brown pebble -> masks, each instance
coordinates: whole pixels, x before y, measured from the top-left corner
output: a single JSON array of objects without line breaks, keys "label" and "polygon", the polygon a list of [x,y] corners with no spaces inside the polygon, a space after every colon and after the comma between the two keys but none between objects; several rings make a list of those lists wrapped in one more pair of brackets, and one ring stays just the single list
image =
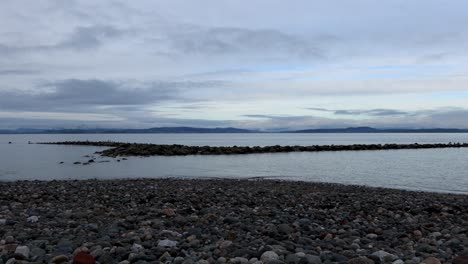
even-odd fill
[{"label": "brown pebble", "polygon": [[452,262],[452,264],[468,264],[468,255],[463,255],[456,257]]},{"label": "brown pebble", "polygon": [[80,251],[74,258],[72,264],[94,264],[96,263],[94,257],[88,253],[83,251]]},{"label": "brown pebble", "polygon": [[171,208],[165,208],[164,210],[164,214],[167,216],[175,216],[175,213],[173,209]]}]

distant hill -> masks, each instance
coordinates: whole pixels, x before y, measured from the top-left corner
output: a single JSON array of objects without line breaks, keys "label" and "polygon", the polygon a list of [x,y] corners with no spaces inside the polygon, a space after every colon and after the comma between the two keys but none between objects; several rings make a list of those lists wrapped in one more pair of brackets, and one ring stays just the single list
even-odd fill
[{"label": "distant hill", "polygon": [[0,130],[0,134],[103,134],[110,133],[108,134],[137,133],[254,133],[259,131],[234,128],[230,127],[226,128],[206,128],[184,127],[155,127],[157,128],[139,129],[99,129],[101,128],[93,129],[42,129],[44,130],[36,129],[24,129],[24,128],[13,130]]},{"label": "distant hill", "polygon": [[226,128],[207,128],[185,127],[154,127],[156,128],[140,129],[107,129],[103,128],[91,129],[37,129],[21,128],[14,130],[0,130],[0,134],[130,134],[145,133],[149,134],[166,133],[242,133],[468,133],[468,129],[437,128],[425,129],[380,129],[369,127],[355,127],[341,128],[319,129],[311,129],[287,131],[269,131],[251,130],[228,127]]},{"label": "distant hill", "polygon": [[312,129],[289,131],[285,131],[282,133],[468,133],[468,129],[463,129],[441,128],[419,129],[378,129],[370,127],[350,127],[348,128],[322,129]]}]

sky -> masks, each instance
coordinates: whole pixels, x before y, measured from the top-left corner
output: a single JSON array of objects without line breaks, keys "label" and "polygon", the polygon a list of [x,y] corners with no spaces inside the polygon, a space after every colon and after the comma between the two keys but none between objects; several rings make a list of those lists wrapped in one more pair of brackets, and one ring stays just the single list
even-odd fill
[{"label": "sky", "polygon": [[367,126],[382,128],[468,128],[468,1],[462,0],[357,0],[351,1],[331,0],[323,1],[301,0],[206,0],[192,1],[170,0],[101,1],[87,0],[1,0],[0,5],[0,129],[33,128],[144,128],[170,126],[225,127],[270,130]]}]

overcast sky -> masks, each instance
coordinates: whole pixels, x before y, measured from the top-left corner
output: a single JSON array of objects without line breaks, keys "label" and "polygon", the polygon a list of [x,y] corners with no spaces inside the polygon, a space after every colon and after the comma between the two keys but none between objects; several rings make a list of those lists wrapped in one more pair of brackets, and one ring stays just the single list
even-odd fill
[{"label": "overcast sky", "polygon": [[27,127],[37,128],[112,127],[146,128],[163,126],[233,127],[265,129],[293,129],[359,126],[416,128],[433,127],[468,127],[468,0],[388,0],[318,1],[248,0],[155,1],[1,0],[0,5],[0,129]]}]

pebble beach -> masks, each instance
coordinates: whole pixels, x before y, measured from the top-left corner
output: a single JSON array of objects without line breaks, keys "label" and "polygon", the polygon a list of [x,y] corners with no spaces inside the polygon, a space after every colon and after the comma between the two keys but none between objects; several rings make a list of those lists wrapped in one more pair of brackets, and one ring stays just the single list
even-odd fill
[{"label": "pebble beach", "polygon": [[138,179],[132,180],[21,181],[0,183],[0,263],[72,263],[73,256],[82,251],[89,252],[98,263],[278,263],[456,263],[468,263],[468,196],[331,184],[281,181],[260,179],[240,180],[214,179]]}]

